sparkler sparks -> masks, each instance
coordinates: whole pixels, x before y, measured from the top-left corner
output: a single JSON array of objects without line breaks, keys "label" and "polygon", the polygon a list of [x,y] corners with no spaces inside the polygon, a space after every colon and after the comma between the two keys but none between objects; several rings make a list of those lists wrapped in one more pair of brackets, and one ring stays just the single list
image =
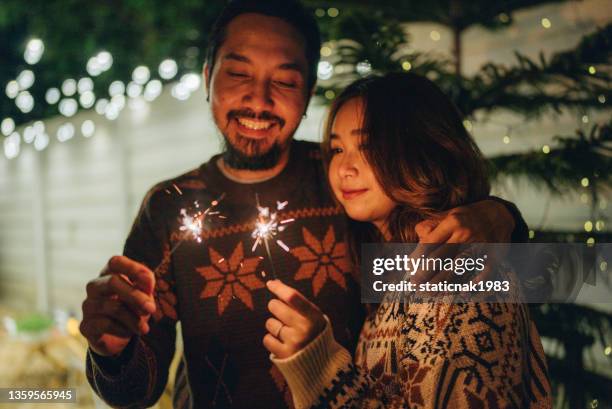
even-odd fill
[{"label": "sparkler sparks", "polygon": [[[269,245],[269,241],[275,237],[286,228],[286,224],[293,222],[293,218],[280,220],[278,213],[287,206],[288,202],[286,201],[283,202],[277,201],[276,211],[270,211],[270,207],[262,207],[259,202],[259,198],[256,193],[256,203],[258,211],[258,215],[256,224],[251,236],[255,240],[251,250],[254,252],[259,245],[263,242],[272,270],[272,274],[275,279],[277,277]],[[275,241],[278,246],[289,253],[290,248],[281,240],[277,238]]]},{"label": "sparkler sparks", "polygon": [[[202,241],[201,235],[207,219],[212,216],[224,219],[225,217],[219,214],[221,213],[215,210],[216,207],[226,194],[224,193],[220,196],[211,202],[207,208],[201,209],[198,201],[196,200],[193,206],[196,211],[190,212],[184,208],[180,209],[180,214],[181,226],[179,227],[179,231],[183,232],[182,238],[178,241],[172,249],[170,255],[186,240],[191,238],[199,243]],[[175,184],[175,188],[179,191],[178,187]]]}]

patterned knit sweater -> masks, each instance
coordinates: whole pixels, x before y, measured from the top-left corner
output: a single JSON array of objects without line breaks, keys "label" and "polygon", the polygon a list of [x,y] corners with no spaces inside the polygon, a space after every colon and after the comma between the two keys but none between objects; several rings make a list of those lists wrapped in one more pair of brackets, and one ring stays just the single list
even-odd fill
[{"label": "patterned knit sweater", "polygon": [[479,303],[448,304],[391,302],[381,304],[376,311],[368,316],[360,336],[354,361],[348,351],[334,340],[329,318],[327,328],[305,348],[291,357],[284,359],[271,358],[287,379],[294,398],[296,408],[386,408],[435,409],[458,408],[465,409],[488,408],[552,408],[550,388],[542,345],[534,323],[529,318],[528,308],[523,304]]},{"label": "patterned knit sweater", "polygon": [[[184,344],[184,355],[176,378],[175,407],[216,408],[292,408],[292,398],[283,376],[269,360],[262,342],[265,331],[265,321],[270,315],[266,308],[271,296],[265,287],[265,281],[276,276],[303,293],[317,304],[334,322],[334,338],[348,350],[353,350],[364,319],[357,282],[351,275],[343,238],[343,216],[330,197],[316,144],[296,141],[292,143],[288,165],[277,177],[260,183],[242,184],[228,179],[218,169],[216,156],[196,170],[156,186],[147,194],[125,246],[124,254],[149,266],[156,274],[155,296],[158,309],[150,321],[151,331],[144,336],[134,337],[119,358],[104,358],[89,350],[86,367],[87,377],[93,389],[112,407],[149,407],[159,399],[167,382],[169,364],[175,351],[175,325],[180,319]],[[212,224],[202,232],[201,241],[185,239],[179,225],[180,209],[207,205],[224,193],[224,198],[216,208],[226,219],[209,218]],[[269,243],[271,258],[262,243],[252,252],[254,241],[251,236],[257,215],[256,194],[261,206],[268,207],[282,219],[296,219]],[[277,210],[277,202],[288,202],[282,210]],[[275,242],[280,239],[286,250]]]}]

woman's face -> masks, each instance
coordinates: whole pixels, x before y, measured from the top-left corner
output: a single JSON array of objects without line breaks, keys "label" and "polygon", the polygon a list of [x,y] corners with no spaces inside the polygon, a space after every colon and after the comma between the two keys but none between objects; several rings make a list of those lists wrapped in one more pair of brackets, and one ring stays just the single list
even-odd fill
[{"label": "woman's face", "polygon": [[362,129],[363,119],[363,104],[361,98],[353,98],[344,103],[339,110],[333,122],[330,138],[330,145],[331,159],[328,176],[330,184],[335,195],[349,216],[355,220],[374,223],[384,234],[386,230],[386,222],[390,213],[396,205],[385,193],[376,178],[372,169],[365,158],[362,145],[366,137]]}]

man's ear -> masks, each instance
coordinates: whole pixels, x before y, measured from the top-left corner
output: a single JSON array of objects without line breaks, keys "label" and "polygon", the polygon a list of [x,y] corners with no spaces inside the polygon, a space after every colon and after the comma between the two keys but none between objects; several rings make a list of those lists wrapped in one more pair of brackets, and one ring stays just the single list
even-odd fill
[{"label": "man's ear", "polygon": [[207,97],[207,101],[209,101],[210,91],[209,79],[210,77],[210,67],[208,63],[205,63],[203,67],[203,75],[206,93]]}]

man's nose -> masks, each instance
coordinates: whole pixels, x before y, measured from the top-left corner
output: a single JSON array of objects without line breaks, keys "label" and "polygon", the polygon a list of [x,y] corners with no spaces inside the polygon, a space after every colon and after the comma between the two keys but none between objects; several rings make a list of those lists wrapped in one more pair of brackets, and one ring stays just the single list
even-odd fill
[{"label": "man's nose", "polygon": [[243,103],[255,112],[261,112],[270,109],[275,105],[271,95],[270,82],[266,80],[256,80],[251,83],[248,91],[244,97]]}]

